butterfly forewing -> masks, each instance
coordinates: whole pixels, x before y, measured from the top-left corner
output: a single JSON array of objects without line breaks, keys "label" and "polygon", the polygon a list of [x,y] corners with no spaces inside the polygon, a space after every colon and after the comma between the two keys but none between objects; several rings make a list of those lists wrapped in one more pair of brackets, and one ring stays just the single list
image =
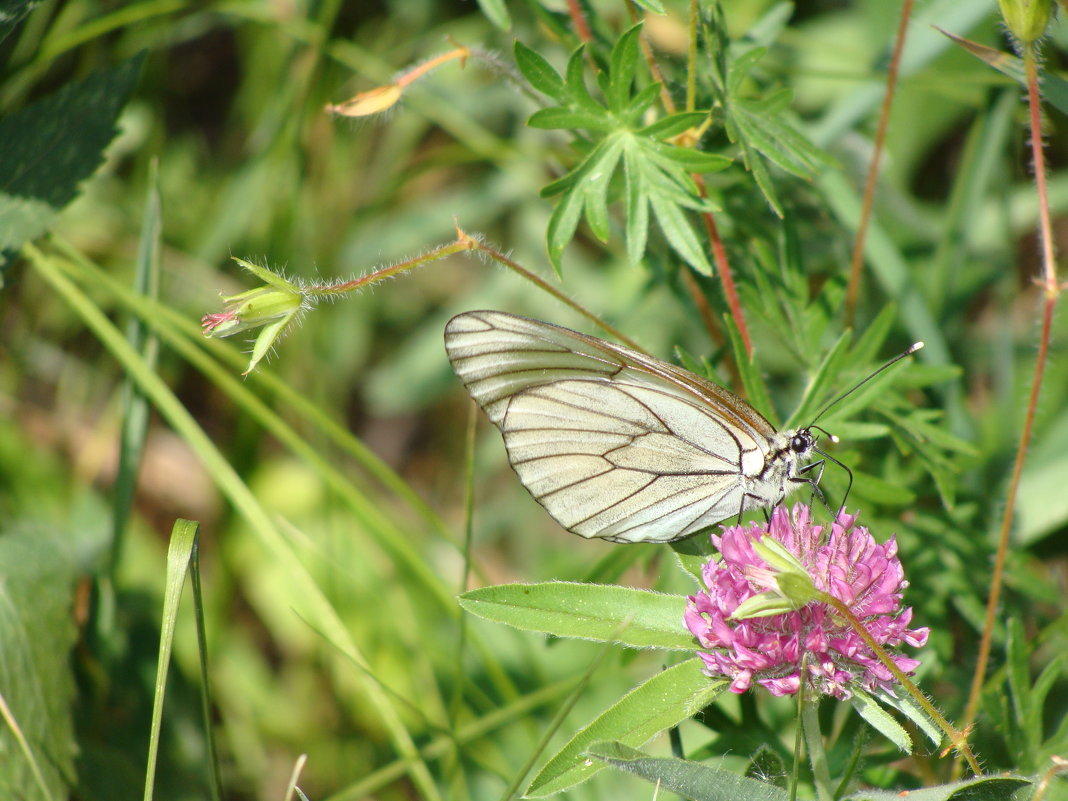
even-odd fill
[{"label": "butterfly forewing", "polygon": [[[769,423],[740,398],[678,367],[610,343],[538,321],[491,310],[459,314],[446,327],[446,347],[455,371],[503,435],[510,461],[523,484],[559,523],[576,534],[625,542],[676,540],[757,504],[743,468],[763,467],[776,433]],[[770,495],[786,491],[769,478]]]}]

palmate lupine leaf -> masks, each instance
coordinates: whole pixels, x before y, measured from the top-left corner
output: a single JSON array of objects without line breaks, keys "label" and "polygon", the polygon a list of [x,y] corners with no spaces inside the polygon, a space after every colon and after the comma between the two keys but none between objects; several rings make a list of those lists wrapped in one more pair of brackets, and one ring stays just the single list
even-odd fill
[{"label": "palmate lupine leaf", "polygon": [[624,233],[628,258],[635,263],[643,256],[648,238],[650,208],[671,247],[689,264],[706,275],[712,272],[705,245],[684,209],[703,210],[715,208],[702,198],[691,175],[725,169],[731,160],[720,155],[680,147],[666,141],[707,119],[707,112],[686,112],[669,115],[643,126],[642,118],[659,97],[660,85],[653,83],[633,91],[639,62],[640,24],[625,32],[611,51],[608,69],[596,77],[602,100],[595,98],[586,85],[586,63],[581,46],[571,56],[562,77],[541,56],[518,42],[515,49],[517,64],[531,85],[559,104],[536,112],[527,123],[535,128],[575,130],[583,156],[566,175],[542,189],[543,197],[560,196],[547,229],[548,252],[555,268],[560,272],[563,251],[573,238],[579,222],[585,218],[593,234],[602,242],[608,242],[611,226],[609,207],[611,183],[622,165]]}]

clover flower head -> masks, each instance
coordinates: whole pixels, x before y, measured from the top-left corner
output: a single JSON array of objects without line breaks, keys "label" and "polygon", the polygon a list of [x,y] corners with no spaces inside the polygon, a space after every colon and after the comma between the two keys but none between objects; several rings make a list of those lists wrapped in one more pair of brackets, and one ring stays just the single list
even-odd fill
[{"label": "clover flower head", "polygon": [[[729,677],[731,691],[742,694],[755,683],[777,696],[795,694],[804,679],[813,691],[846,700],[856,687],[893,694],[894,677],[863,639],[831,605],[807,594],[800,605],[783,598],[780,613],[739,619],[733,616],[738,607],[754,596],[776,594],[776,570],[757,553],[769,553],[760,543],[764,537],[778,542],[803,567],[816,594],[826,593],[845,604],[879,645],[892,648],[904,643],[919,647],[927,641],[928,628],[908,629],[913,610],[901,605],[903,590],[907,587],[894,538],[879,545],[866,528],[855,526],[856,516],[840,513],[825,538],[822,526],[811,523],[809,508],[799,503],[790,511],[781,505],[774,510],[769,524],[728,527],[711,538],[721,555],[703,566],[703,579],[707,589],[688,598],[684,622],[700,644],[706,675]],[[919,660],[894,653],[891,657],[901,671],[909,675],[919,664]]]}]

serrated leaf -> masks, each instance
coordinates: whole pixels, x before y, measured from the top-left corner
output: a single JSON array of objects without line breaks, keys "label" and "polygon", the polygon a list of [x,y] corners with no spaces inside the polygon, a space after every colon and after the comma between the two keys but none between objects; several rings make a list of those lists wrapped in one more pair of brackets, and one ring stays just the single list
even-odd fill
[{"label": "serrated leaf", "polygon": [[608,108],[617,113],[622,112],[627,105],[639,58],[639,39],[642,29],[642,24],[638,23],[623,33],[611,50],[609,64],[609,77],[606,95]]},{"label": "serrated leaf", "polygon": [[702,673],[702,660],[693,658],[659,673],[629,692],[580,731],[555,755],[548,761],[531,783],[526,792],[527,796],[542,797],[559,792],[584,781],[604,767],[600,764],[592,763],[584,754],[593,742],[609,739],[633,746],[642,745],[656,734],[689,718],[713,701],[727,686],[727,681],[710,679]]},{"label": "serrated leaf", "polygon": [[869,695],[856,687],[851,701],[853,706],[865,721],[890,741],[901,751],[906,754],[911,754],[913,745],[910,737],[903,727]]},{"label": "serrated leaf", "polygon": [[59,539],[47,536],[6,532],[0,538],[0,678],[0,691],[27,746],[24,750],[7,725],[0,727],[0,798],[48,799],[67,798],[74,778],[75,747],[71,704],[75,693],[68,659],[77,634],[71,616],[75,573],[68,552]]},{"label": "serrated leaf", "polygon": [[591,744],[587,751],[589,755],[616,768],[640,777],[652,783],[661,790],[667,790],[694,801],[787,801],[789,794],[780,787],[704,764],[676,758],[653,757],[617,741],[603,741]]},{"label": "serrated leaf", "polygon": [[77,196],[80,183],[91,176],[103,161],[104,151],[117,133],[116,122],[138,79],[144,55],[140,54],[121,65],[95,74],[82,81],[69,83],[51,95],[0,119],[0,249],[15,249],[44,232],[53,220],[54,214]]},{"label": "serrated leaf", "polygon": [[566,95],[563,80],[553,67],[538,53],[517,40],[514,47],[514,52],[517,65],[522,74],[533,87],[544,94],[558,101],[563,101]]},{"label": "serrated leaf", "polygon": [[634,648],[658,648],[689,651],[695,648],[693,637],[683,624],[686,597],[611,585],[584,584],[572,582],[548,582],[539,584],[510,584],[487,587],[467,592],[460,597],[460,606],[477,616],[530,631],[537,631],[560,637],[614,642]]}]

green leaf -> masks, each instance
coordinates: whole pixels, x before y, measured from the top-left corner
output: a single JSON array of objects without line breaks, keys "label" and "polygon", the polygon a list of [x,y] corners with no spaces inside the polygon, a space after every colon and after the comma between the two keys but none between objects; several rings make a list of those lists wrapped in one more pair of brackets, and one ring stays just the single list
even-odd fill
[{"label": "green leaf", "polygon": [[0,798],[50,799],[67,798],[74,776],[75,747],[71,706],[75,693],[68,659],[76,638],[71,609],[73,601],[74,573],[68,545],[57,537],[35,534],[5,532],[0,538],[0,680],[0,694],[10,710],[10,720],[0,725]]},{"label": "green leaf", "polygon": [[911,754],[913,749],[913,743],[907,732],[889,713],[878,704],[874,698],[858,688],[854,688],[854,694],[852,699],[852,705],[865,721],[889,740],[901,751],[906,754]]},{"label": "green leaf", "polygon": [[563,80],[553,67],[538,53],[517,40],[514,47],[514,52],[518,68],[530,84],[536,89],[546,95],[558,101],[564,101],[566,94]]},{"label": "green leaf", "polygon": [[658,82],[645,87],[632,97],[629,103],[617,114],[626,126],[634,126],[639,124],[642,116],[656,101],[660,95],[661,86]]},{"label": "green leaf", "polygon": [[568,193],[559,201],[550,218],[547,229],[548,251],[551,262],[559,275],[561,272],[561,260],[564,248],[571,240],[577,227],[584,205],[584,198],[580,192],[574,191]]},{"label": "green leaf", "polygon": [[649,219],[648,202],[642,172],[637,163],[639,156],[632,148],[624,151],[625,199],[625,240],[628,258],[632,264],[638,264],[643,257],[647,243]]},{"label": "green leaf", "polygon": [[608,89],[606,95],[608,108],[616,113],[621,113],[626,107],[639,58],[639,39],[643,25],[639,23],[624,32],[614,46],[610,56]]},{"label": "green leaf", "polygon": [[825,405],[834,399],[828,397],[831,388],[840,371],[841,366],[848,354],[852,334],[847,330],[840,335],[838,339],[826,354],[807,385],[800,403],[785,425],[787,428],[799,425],[807,425]]},{"label": "green leaf", "polygon": [[706,254],[703,242],[698,237],[689,221],[678,206],[668,200],[660,193],[650,193],[649,199],[658,223],[668,241],[680,256],[697,271],[705,275],[712,275],[713,269]]},{"label": "green leaf", "polygon": [[885,692],[879,692],[878,699],[882,704],[895,708],[916,725],[934,746],[938,746],[942,742],[943,732],[927,713],[922,710],[911,697],[903,693],[897,697]]},{"label": "green leaf", "polygon": [[633,648],[658,648],[693,651],[695,640],[683,624],[686,597],[610,585],[583,584],[570,582],[548,582],[537,584],[510,584],[485,587],[470,591],[460,596],[460,606],[477,616],[530,631],[537,631],[561,637],[616,642]]},{"label": "green leaf", "polygon": [[511,26],[511,21],[504,0],[477,0],[479,6],[484,14],[494,26],[503,31],[509,30]]},{"label": "green leaf", "polygon": [[734,358],[742,381],[745,399],[775,427],[779,427],[777,423],[778,418],[766,386],[757,366],[747,353],[736,323],[729,314],[723,314],[724,325],[730,339]]},{"label": "green leaf", "polygon": [[[1031,780],[1020,777],[979,777],[953,783],[908,791],[907,801],[1007,801],[1015,791],[1032,784]],[[843,801],[901,801],[902,797],[900,790],[864,790],[845,796]]]},{"label": "green leaf", "polygon": [[703,111],[695,111],[693,112],[681,112],[663,117],[636,132],[639,136],[660,139],[668,139],[701,124],[708,117],[708,113]]},{"label": "green leaf", "polygon": [[822,153],[786,121],[781,113],[774,112],[766,101],[737,100],[731,105],[730,112],[740,135],[753,148],[777,166],[806,180],[812,180],[817,174],[817,168],[827,162]]},{"label": "green leaf", "polygon": [[668,790],[694,801],[787,801],[789,794],[777,786],[711,766],[676,758],[652,757],[618,741],[601,741],[590,744],[587,754],[616,768],[640,777],[652,783],[662,790]]},{"label": "green leaf", "polygon": [[[938,28],[939,31],[955,42],[961,47],[990,66],[1023,86],[1027,86],[1026,70],[1023,60],[1012,54],[997,50],[953,34]],[[1044,70],[1039,70],[1040,93],[1043,99],[1064,114],[1068,114],[1068,82],[1054,73]]]},{"label": "green leaf", "polygon": [[712,702],[728,686],[725,680],[711,679],[702,672],[703,661],[695,657],[665,670],[630,691],[580,731],[555,755],[544,766],[531,783],[526,792],[527,796],[542,797],[559,792],[584,781],[604,767],[589,761],[584,753],[593,742],[609,739],[633,746],[642,745],[656,734],[686,720]]},{"label": "green leaf", "polygon": [[582,193],[585,199],[586,218],[594,235],[602,242],[607,242],[609,235],[609,223],[607,203],[607,192],[610,180],[623,151],[624,143],[619,137],[609,137],[595,152],[584,172],[586,176],[582,183]]},{"label": "green leaf", "polygon": [[559,107],[553,107],[535,112],[527,121],[527,125],[533,128],[546,129],[586,129],[599,132],[609,132],[614,130],[616,126],[612,122],[602,115]]},{"label": "green leaf", "polygon": [[657,14],[666,14],[666,11],[660,0],[633,0],[634,4],[640,7]]},{"label": "green leaf", "polygon": [[0,250],[15,249],[44,232],[51,225],[55,214],[78,195],[80,183],[91,176],[103,161],[104,151],[117,133],[116,120],[137,82],[144,56],[140,54],[119,66],[94,74],[82,81],[69,83],[50,96],[0,119]]},{"label": "green leaf", "polygon": [[584,76],[584,47],[580,47],[572,53],[567,65],[564,82],[567,98],[579,108],[595,114],[601,115],[605,113],[604,107],[597,103],[587,89]]},{"label": "green leaf", "polygon": [[682,166],[689,172],[706,173],[720,171],[725,169],[732,164],[732,159],[723,155],[705,152],[659,142],[655,147],[655,151],[658,155]]}]

